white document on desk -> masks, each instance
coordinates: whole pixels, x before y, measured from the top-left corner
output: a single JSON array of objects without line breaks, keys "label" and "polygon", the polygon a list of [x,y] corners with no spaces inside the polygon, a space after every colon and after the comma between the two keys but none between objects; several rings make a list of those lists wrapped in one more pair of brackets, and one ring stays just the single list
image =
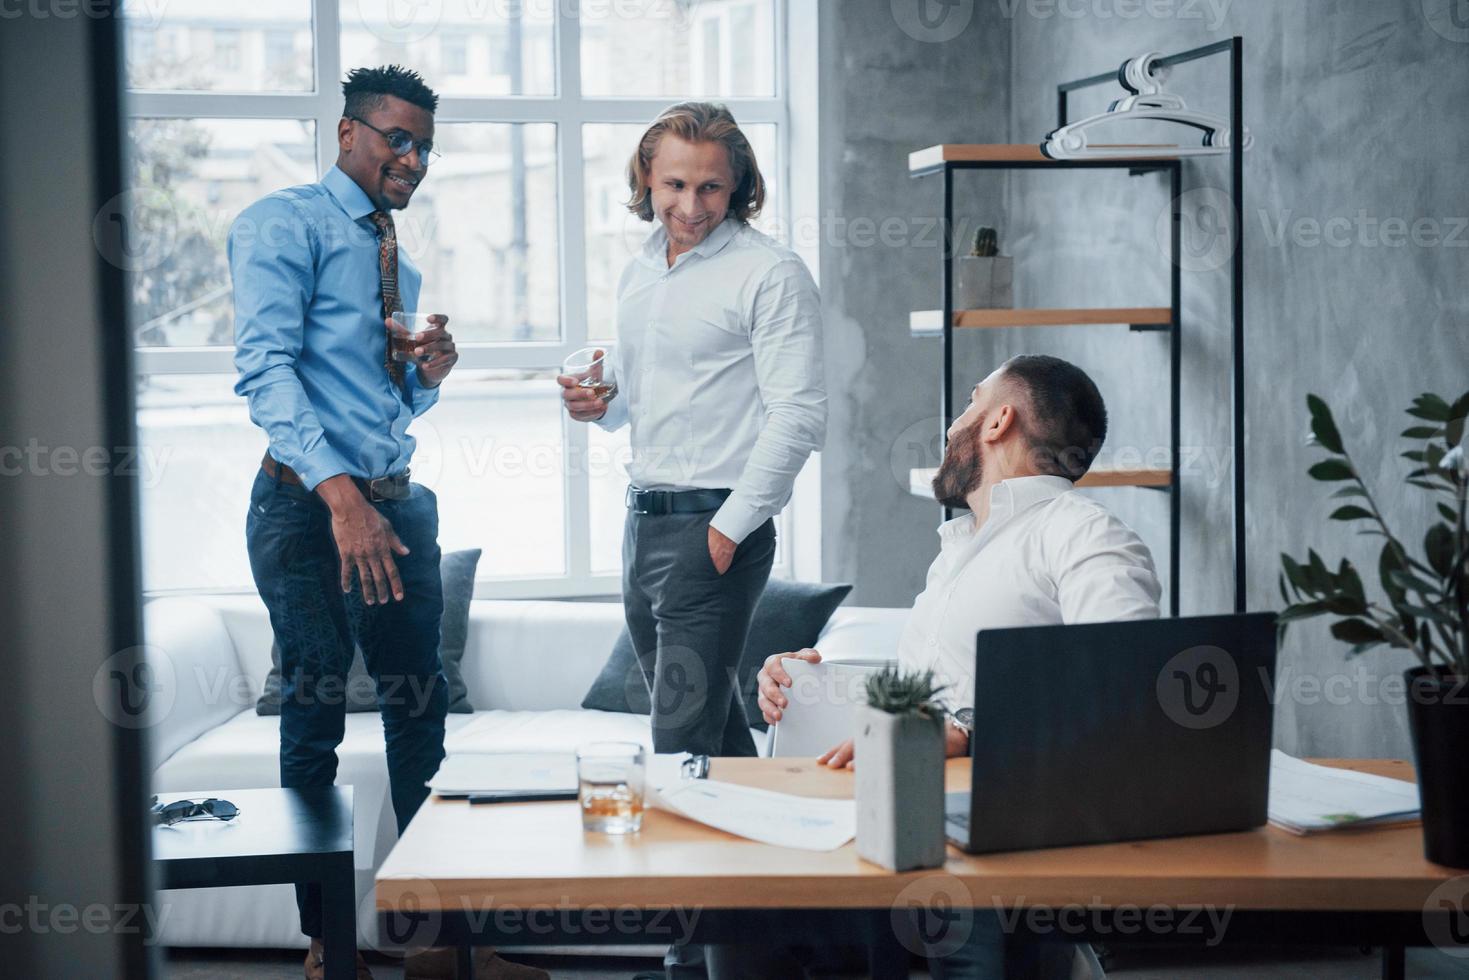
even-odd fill
[{"label": "white document on desk", "polygon": [[834,850],[852,840],[855,834],[855,805],[853,800],[814,798],[770,791],[720,781],[701,779],[670,782],[649,792],[648,799],[654,805],[723,831],[767,844],[811,850]]},{"label": "white document on desk", "polygon": [[1417,818],[1420,814],[1418,790],[1414,784],[1400,780],[1338,768],[1310,764],[1273,748],[1271,759],[1268,816],[1271,823],[1293,833],[1304,834],[1339,828],[1396,822]]}]

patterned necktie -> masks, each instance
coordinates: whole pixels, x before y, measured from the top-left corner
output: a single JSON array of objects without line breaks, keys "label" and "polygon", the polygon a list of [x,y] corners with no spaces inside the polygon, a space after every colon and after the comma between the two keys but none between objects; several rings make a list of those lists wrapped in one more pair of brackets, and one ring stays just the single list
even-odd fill
[{"label": "patterned necktie", "polygon": [[[399,299],[397,273],[398,269],[396,233],[392,218],[386,211],[371,212],[370,219],[379,231],[379,258],[382,301],[382,315],[384,319],[402,308]],[[402,363],[393,359],[393,332],[384,324],[383,328],[386,335],[385,366],[390,379],[400,390],[404,385],[404,368]]]}]

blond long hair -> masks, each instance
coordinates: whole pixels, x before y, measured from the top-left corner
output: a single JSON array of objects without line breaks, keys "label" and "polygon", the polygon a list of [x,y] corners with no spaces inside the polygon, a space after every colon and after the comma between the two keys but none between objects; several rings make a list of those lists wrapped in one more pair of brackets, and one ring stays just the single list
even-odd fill
[{"label": "blond long hair", "polygon": [[625,206],[645,222],[654,219],[650,181],[652,159],[663,135],[671,134],[690,142],[716,142],[726,147],[735,181],[728,212],[741,222],[747,222],[758,215],[765,201],[766,186],[748,141],[726,106],[704,102],[687,102],[674,105],[663,111],[643,134],[626,168],[631,195]]}]

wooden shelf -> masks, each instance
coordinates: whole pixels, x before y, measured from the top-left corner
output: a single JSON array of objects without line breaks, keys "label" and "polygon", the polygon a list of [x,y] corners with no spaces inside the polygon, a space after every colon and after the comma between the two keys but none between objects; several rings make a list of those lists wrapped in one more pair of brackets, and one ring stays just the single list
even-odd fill
[{"label": "wooden shelf", "polygon": [[[1166,326],[1171,325],[1172,313],[1168,307],[1142,307],[1138,308],[1047,309],[984,309],[956,310],[953,315],[955,328],[1001,328],[1012,327],[1112,324]],[[915,336],[937,336],[942,334],[942,310],[923,310],[910,312],[910,332]]]},{"label": "wooden shelf", "polygon": [[[975,162],[1004,164],[1065,163],[1070,161],[1055,161],[1043,155],[1038,144],[940,144],[914,151],[909,154],[910,175],[934,169],[945,163],[958,163]],[[1107,158],[1108,162],[1124,164],[1129,160],[1150,161],[1176,159],[1177,144],[1137,144],[1133,147],[1138,151],[1136,157]]]},{"label": "wooden shelf", "polygon": [[[1080,487],[1138,487],[1158,489],[1167,489],[1171,484],[1171,471],[1167,469],[1137,469],[1125,470],[1102,466],[1094,466],[1076,485]],[[932,481],[937,471],[936,467],[910,469],[910,480],[909,491],[912,495],[933,500]]]}]

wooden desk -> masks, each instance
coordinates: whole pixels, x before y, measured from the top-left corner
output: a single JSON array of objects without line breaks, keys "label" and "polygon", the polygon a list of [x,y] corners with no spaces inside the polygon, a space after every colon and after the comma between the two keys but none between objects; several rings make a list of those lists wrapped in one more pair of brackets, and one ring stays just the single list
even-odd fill
[{"label": "wooden desk", "polygon": [[[970,901],[980,908],[1226,906],[1233,912],[1312,913],[1329,933],[1339,922],[1349,942],[1373,943],[1364,931],[1370,923],[1396,922],[1383,936],[1422,943],[1420,924],[1431,891],[1458,872],[1425,862],[1418,825],[1344,831],[1299,838],[1270,826],[1248,832],[975,856],[951,848],[943,870],[894,874],[858,859],[852,843],[831,853],[779,848],[739,838],[661,811],[648,811],[641,835],[621,840],[583,835],[575,802],[472,806],[462,802],[433,800],[424,805],[377,874],[378,911],[430,909],[447,923],[467,912],[506,909],[884,910],[903,905]],[[812,796],[843,797],[852,793],[853,776],[794,759],[717,759],[712,778]],[[1327,762],[1412,781],[1412,766],[1400,761]],[[968,760],[950,760],[946,779],[950,790],[968,788]],[[1321,942],[1313,929],[1296,930],[1297,916],[1288,935]]]}]

